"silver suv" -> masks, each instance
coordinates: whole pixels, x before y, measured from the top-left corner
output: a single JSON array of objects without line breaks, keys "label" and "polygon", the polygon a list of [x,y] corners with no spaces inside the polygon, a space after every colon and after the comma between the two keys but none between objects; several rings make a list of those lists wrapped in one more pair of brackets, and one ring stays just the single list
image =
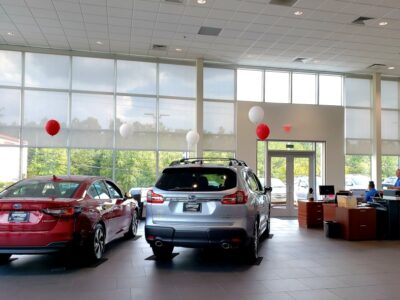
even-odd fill
[{"label": "silver suv", "polygon": [[[167,258],[171,256],[174,246],[197,248],[214,247],[221,247],[225,249],[241,248],[250,262],[258,258],[259,239],[269,235],[270,229],[270,212],[271,202],[270,193],[271,189],[263,187],[257,177],[245,162],[234,159],[201,159],[184,159],[174,162],[163,171],[154,188],[148,191],[147,198],[147,212],[145,230],[146,239],[152,248],[156,257]],[[219,165],[221,161],[225,165]]]}]

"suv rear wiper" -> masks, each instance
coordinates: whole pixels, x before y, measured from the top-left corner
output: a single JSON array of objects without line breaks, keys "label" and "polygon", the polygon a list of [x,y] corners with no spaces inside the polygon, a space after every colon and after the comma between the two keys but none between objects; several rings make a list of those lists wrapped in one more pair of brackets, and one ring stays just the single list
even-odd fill
[{"label": "suv rear wiper", "polygon": [[195,190],[191,187],[177,187],[169,189],[169,191],[193,191]]}]

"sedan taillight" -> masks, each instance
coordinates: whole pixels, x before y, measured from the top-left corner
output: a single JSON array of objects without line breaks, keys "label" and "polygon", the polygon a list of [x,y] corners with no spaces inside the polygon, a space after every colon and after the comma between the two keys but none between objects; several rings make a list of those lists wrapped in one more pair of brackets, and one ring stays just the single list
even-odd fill
[{"label": "sedan taillight", "polygon": [[152,203],[161,204],[165,201],[164,200],[163,196],[160,195],[153,192],[153,190],[149,190],[147,193],[147,203]]},{"label": "sedan taillight", "polygon": [[248,198],[247,194],[243,191],[240,191],[240,190],[232,194],[224,196],[222,200],[221,201],[222,204],[234,205],[235,204],[243,204],[247,203]]},{"label": "sedan taillight", "polygon": [[81,208],[79,207],[65,207],[63,208],[46,208],[42,209],[42,212],[46,214],[58,217],[70,217],[77,213],[81,212]]}]

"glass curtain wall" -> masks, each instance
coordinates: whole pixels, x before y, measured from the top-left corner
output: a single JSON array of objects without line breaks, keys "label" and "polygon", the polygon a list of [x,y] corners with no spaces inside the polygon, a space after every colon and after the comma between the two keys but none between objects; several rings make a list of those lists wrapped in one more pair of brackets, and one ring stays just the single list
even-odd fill
[{"label": "glass curtain wall", "polygon": [[[126,190],[134,186],[147,187],[154,184],[158,171],[175,159],[182,158],[187,150],[185,138],[187,131],[194,129],[196,116],[195,87],[195,67],[191,65],[183,65],[47,54],[13,51],[0,51],[0,151],[3,169],[0,173],[0,186],[4,186],[21,178],[29,176],[51,174],[79,174],[107,176],[113,178]],[[49,119],[56,119],[61,125],[61,131],[55,136],[49,136],[43,128]],[[123,132],[122,124],[128,129]],[[234,134],[232,127],[229,133]]]}]

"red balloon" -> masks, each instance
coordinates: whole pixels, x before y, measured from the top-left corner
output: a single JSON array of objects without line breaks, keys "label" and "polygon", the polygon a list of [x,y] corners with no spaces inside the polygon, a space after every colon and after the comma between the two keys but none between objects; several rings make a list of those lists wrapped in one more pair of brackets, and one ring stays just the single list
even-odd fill
[{"label": "red balloon", "polygon": [[52,136],[56,135],[60,130],[61,127],[60,126],[59,122],[56,120],[52,119],[46,122],[45,129],[48,134]]},{"label": "red balloon", "polygon": [[262,123],[258,125],[256,129],[256,133],[258,137],[260,140],[264,140],[267,139],[270,133],[270,129],[269,128],[265,123]]},{"label": "red balloon", "polygon": [[289,133],[291,131],[292,127],[292,125],[290,124],[284,124],[283,126],[283,130],[287,133]]}]

